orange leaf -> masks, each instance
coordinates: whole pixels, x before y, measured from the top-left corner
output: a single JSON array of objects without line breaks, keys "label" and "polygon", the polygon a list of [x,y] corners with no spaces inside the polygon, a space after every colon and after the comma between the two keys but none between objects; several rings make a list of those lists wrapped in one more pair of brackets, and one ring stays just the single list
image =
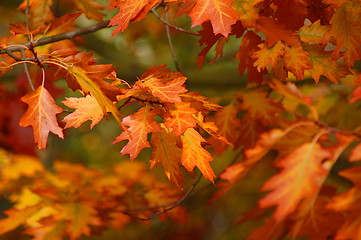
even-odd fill
[{"label": "orange leaf", "polygon": [[190,103],[186,102],[181,102],[183,103],[176,103],[175,105],[175,109],[172,109],[167,112],[165,116],[166,121],[164,123],[165,126],[170,129],[171,132],[176,135],[180,135],[184,133],[187,129],[192,128],[196,126],[196,122],[192,115],[198,112],[195,109],[190,107]]},{"label": "orange leaf", "polygon": [[[189,15],[192,19],[192,27],[201,25],[208,20],[210,20],[212,24],[215,35],[219,33],[226,37],[228,36],[231,31],[231,25],[235,24],[239,17],[237,13],[231,6],[232,0],[197,0],[192,10]],[[191,0],[185,0],[187,5],[187,1]]]},{"label": "orange leaf", "polygon": [[89,128],[93,128],[104,116],[104,114],[101,108],[95,98],[90,95],[85,96],[87,97],[77,98],[66,98],[66,100],[62,101],[63,104],[71,108],[77,109],[72,113],[66,116],[63,121],[66,122],[65,128],[73,127],[77,128],[86,121],[91,120],[92,122]]},{"label": "orange leaf", "polygon": [[329,35],[330,27],[329,25],[325,25],[325,26],[320,24],[320,20],[315,21],[317,22],[312,23],[312,25],[308,26],[304,26],[298,30],[298,34],[303,42],[308,43],[312,42],[316,44],[322,44],[326,45],[328,43],[329,39]]},{"label": "orange leaf", "polygon": [[349,159],[350,162],[353,162],[361,160],[361,143],[359,143],[356,147],[352,149]]},{"label": "orange leaf", "polygon": [[204,138],[193,128],[189,128],[181,137],[183,147],[182,158],[182,164],[188,171],[192,171],[196,165],[205,178],[209,179],[212,183],[215,176],[214,172],[209,163],[209,162],[214,160],[210,153],[204,149],[201,145],[202,142],[206,142]]},{"label": "orange leaf", "polygon": [[150,147],[147,137],[148,133],[161,131],[161,126],[153,119],[157,116],[157,111],[147,106],[142,108],[137,112],[131,115],[124,118],[122,124],[129,127],[117,137],[113,143],[116,143],[125,140],[129,140],[129,142],[125,145],[121,151],[121,155],[130,154],[131,160],[135,159],[143,148]]},{"label": "orange leaf", "polygon": [[181,102],[179,94],[187,92],[187,89],[183,86],[187,78],[182,75],[181,73],[177,72],[171,72],[165,68],[165,65],[158,66],[160,67],[155,66],[147,70],[142,76],[140,80],[142,82],[141,86],[148,88],[152,94],[154,96],[165,102],[176,103]]},{"label": "orange leaf", "polygon": [[286,216],[294,211],[301,200],[313,196],[318,193],[321,182],[318,180],[323,178],[327,175],[328,171],[322,163],[323,160],[331,156],[330,152],[324,149],[317,143],[311,142],[302,145],[278,162],[277,166],[284,168],[280,173],[268,180],[262,188],[263,191],[274,190],[259,201],[261,207],[266,207],[274,205],[278,205],[274,217],[278,221],[283,220]]},{"label": "orange leaf", "polygon": [[57,123],[56,114],[60,113],[64,110],[56,105],[54,100],[48,91],[41,86],[34,91],[23,96],[21,100],[29,105],[29,106],[25,114],[20,119],[19,125],[23,127],[32,126],[34,135],[35,141],[38,145],[39,149],[45,149],[46,147],[49,132],[52,132],[57,135],[61,138],[63,138],[63,134],[62,130]]},{"label": "orange leaf", "polygon": [[96,212],[94,208],[90,205],[85,202],[79,203],[81,202],[74,202],[72,203],[68,203],[60,205],[60,214],[59,218],[63,220],[67,220],[68,222],[66,229],[69,235],[70,235],[70,239],[74,240],[78,238],[83,234],[86,235],[90,235],[90,226],[88,225],[98,226],[101,224],[100,219],[96,216]]},{"label": "orange leaf", "polygon": [[242,109],[247,110],[250,114],[251,119],[258,119],[266,125],[277,125],[277,120],[276,116],[284,111],[281,105],[273,100],[272,98],[268,97],[268,93],[261,89],[251,90],[253,91],[242,92],[240,95],[243,101],[242,104]]},{"label": "orange leaf", "polygon": [[283,55],[284,53],[284,45],[283,43],[279,41],[274,46],[270,47],[263,43],[258,45],[259,50],[255,52],[254,53],[252,57],[255,59],[254,66],[257,67],[257,70],[260,71],[270,65],[274,68],[277,64],[279,57]]},{"label": "orange leaf", "polygon": [[112,37],[120,31],[123,32],[128,26],[131,21],[135,22],[140,20],[146,17],[146,15],[154,6],[160,2],[160,0],[136,0],[138,1],[130,0],[125,0],[121,1],[117,0],[111,0],[109,4],[110,9],[119,8],[117,15],[111,18],[109,26],[117,26],[113,32]]},{"label": "orange leaf", "polygon": [[181,159],[182,150],[177,146],[179,137],[178,137],[164,130],[160,132],[155,132],[152,134],[151,143],[153,148],[152,151],[152,155],[150,160],[151,168],[155,168],[158,164],[162,164],[164,168],[166,175],[170,182],[174,184],[178,187],[181,187],[182,177],[181,171],[179,166]]},{"label": "orange leaf", "polygon": [[23,232],[27,234],[35,237],[31,240],[62,240],[64,237],[65,225],[66,225],[65,221],[60,221],[56,223],[46,224],[45,224],[40,227],[32,228],[28,228]]},{"label": "orange leaf", "polygon": [[10,231],[20,226],[20,225],[25,223],[27,219],[36,213],[42,207],[39,205],[34,205],[36,206],[26,207],[28,208],[18,210],[13,208],[5,211],[3,212],[9,217],[0,219],[0,234],[2,234]]},{"label": "orange leaf", "polygon": [[336,10],[331,20],[331,35],[335,37],[336,41],[336,47],[333,53],[334,58],[338,57],[340,52],[346,49],[346,51],[342,55],[345,63],[348,67],[352,67],[354,64],[354,62],[361,59],[360,43],[361,41],[361,27],[360,23],[361,19],[361,7],[359,1],[355,1],[351,3],[344,5]]},{"label": "orange leaf", "polygon": [[318,46],[308,45],[304,48],[309,54],[312,67],[311,71],[312,77],[315,81],[317,84],[319,81],[319,79],[321,75],[325,76],[327,78],[331,81],[335,83],[337,83],[339,79],[345,77],[349,72],[346,67],[339,64],[334,60],[333,60],[331,56],[321,48]]},{"label": "orange leaf", "polygon": [[90,19],[94,19],[97,21],[102,21],[102,20],[105,15],[103,13],[99,12],[104,9],[104,5],[96,1],[92,0],[72,0],[78,9],[85,13],[86,17]]},{"label": "orange leaf", "polygon": [[304,71],[310,69],[311,69],[311,64],[310,60],[309,55],[301,46],[290,46],[292,47],[285,46],[284,51],[284,55],[285,65],[286,69],[293,73],[298,81],[304,79]]},{"label": "orange leaf", "polygon": [[[42,26],[47,25],[54,19],[54,15],[51,9],[51,8],[53,4],[53,0],[31,0],[29,6],[29,21],[30,29],[36,29]],[[19,9],[25,9],[27,5],[28,0],[24,0],[22,4],[19,7]]]},{"label": "orange leaf", "polygon": [[239,18],[241,21],[243,26],[250,28],[253,28],[255,25],[255,23],[259,16],[259,10],[255,5],[263,1],[261,0],[246,0],[248,1],[240,0],[236,0],[232,2],[232,6],[240,16]]}]

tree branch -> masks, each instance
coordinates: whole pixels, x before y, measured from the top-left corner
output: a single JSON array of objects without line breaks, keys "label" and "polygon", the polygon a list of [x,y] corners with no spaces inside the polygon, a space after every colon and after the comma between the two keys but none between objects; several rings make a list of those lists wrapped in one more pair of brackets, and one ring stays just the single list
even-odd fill
[{"label": "tree branch", "polygon": [[109,23],[109,19],[108,21],[101,22],[94,25],[82,28],[77,29],[72,31],[60,34],[45,38],[39,40],[34,42],[28,42],[24,43],[19,46],[13,46],[0,50],[0,54],[8,54],[10,52],[15,52],[20,51],[24,48],[22,46],[29,48],[30,46],[35,47],[44,45],[63,40],[70,39],[71,39],[78,36],[88,34],[104,28],[107,28]]},{"label": "tree branch", "polygon": [[[177,201],[169,203],[159,206],[154,206],[146,208],[137,209],[122,211],[123,214],[127,215],[136,220],[144,221],[148,221],[156,217],[161,214],[171,210],[179,206],[180,205],[189,198],[197,185],[200,181],[202,177],[202,174],[200,174],[186,193],[182,198]],[[140,211],[149,209],[160,208],[164,208],[162,207],[167,207],[162,210],[156,212],[150,216],[144,218],[135,216],[130,212]]]},{"label": "tree branch", "polygon": [[154,15],[162,22],[168,26],[178,31],[186,33],[197,36],[199,36],[201,35],[197,32],[188,31],[184,29],[171,24],[166,20],[159,16],[157,12],[153,9],[151,10]]}]

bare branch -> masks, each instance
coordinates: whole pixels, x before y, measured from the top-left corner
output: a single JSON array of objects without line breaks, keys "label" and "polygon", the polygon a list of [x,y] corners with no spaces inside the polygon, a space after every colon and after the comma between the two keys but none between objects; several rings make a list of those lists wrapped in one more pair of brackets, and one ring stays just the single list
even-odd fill
[{"label": "bare branch", "polygon": [[[171,210],[179,206],[190,197],[195,188],[200,181],[202,175],[200,174],[186,193],[180,200],[162,205],[136,209],[124,211],[121,212],[126,215],[127,215],[136,220],[144,221],[148,221],[160,215],[161,214]],[[160,211],[156,212],[150,216],[145,218],[135,216],[130,212],[140,211],[149,209],[160,208],[164,208],[162,207],[166,207],[166,208]]]},{"label": "bare branch", "polygon": [[184,29],[171,24],[166,20],[159,16],[157,12],[153,9],[151,10],[154,15],[162,22],[168,26],[178,31],[193,35],[197,36],[201,36],[198,32],[194,32],[190,31]]},{"label": "bare branch", "polygon": [[47,38],[41,39],[35,42],[29,42],[21,44],[20,43],[21,46],[13,46],[0,50],[0,54],[7,54],[15,59],[15,58],[7,53],[12,52],[20,51],[23,49],[22,45],[23,46],[29,48],[30,46],[35,47],[44,45],[63,40],[70,39],[71,39],[78,36],[88,34],[107,27],[109,23],[109,19],[108,21],[101,22],[94,25],[83,28],[81,28],[68,32],[52,36]]},{"label": "bare branch", "polygon": [[[181,72],[181,69],[177,60],[176,54],[174,50],[172,41],[169,29],[169,25],[165,25],[166,29],[166,33],[168,41],[169,46],[171,51],[174,63],[177,70],[177,71]],[[168,15],[166,11],[166,9],[165,7],[166,20],[168,23]]]},{"label": "bare branch", "polygon": [[[35,90],[31,77],[29,73],[28,67],[26,62],[25,64],[24,62],[24,71],[28,81],[29,85],[33,92]],[[25,54],[23,50],[20,52],[22,53],[22,57],[25,58]]]}]

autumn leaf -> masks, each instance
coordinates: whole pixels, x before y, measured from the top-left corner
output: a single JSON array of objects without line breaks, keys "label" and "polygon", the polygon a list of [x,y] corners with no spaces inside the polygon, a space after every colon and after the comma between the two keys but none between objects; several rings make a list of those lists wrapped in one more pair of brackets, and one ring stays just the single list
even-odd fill
[{"label": "autumn leaf", "polygon": [[357,146],[352,149],[349,159],[350,162],[353,162],[361,160],[361,146],[360,142]]},{"label": "autumn leaf", "polygon": [[[198,0],[191,11],[188,15],[192,18],[192,27],[198,26],[209,20],[212,24],[213,29],[215,36],[219,33],[226,37],[228,36],[231,31],[231,25],[235,24],[239,17],[237,13],[231,6],[232,0]],[[187,2],[192,0],[186,0]]]},{"label": "autumn leaf", "polygon": [[113,36],[119,32],[123,32],[128,26],[131,20],[135,22],[140,20],[146,17],[146,15],[154,6],[160,2],[160,0],[137,0],[139,1],[127,0],[122,1],[114,0],[110,0],[109,5],[110,9],[119,8],[119,12],[112,18],[111,18],[109,26],[117,26],[111,35]]},{"label": "autumn leaf", "polygon": [[176,103],[175,105],[175,109],[170,109],[167,113],[166,112],[164,125],[168,128],[169,128],[172,133],[178,136],[179,135],[183,134],[187,129],[192,128],[196,126],[196,122],[192,115],[198,112],[195,109],[190,107],[190,103],[187,103],[183,102],[181,103]]},{"label": "autumn leaf", "polygon": [[35,237],[31,240],[62,240],[64,234],[66,223],[65,221],[60,221],[56,223],[49,223],[39,227],[29,228],[23,232],[27,234]]},{"label": "autumn leaf", "polygon": [[180,138],[170,133],[164,129],[160,132],[155,132],[152,134],[151,143],[153,148],[152,155],[150,160],[151,168],[155,168],[158,164],[162,164],[164,168],[166,175],[170,182],[174,184],[181,189],[181,184],[183,180],[179,164],[181,163],[182,149],[177,146]]},{"label": "autumn leaf", "polygon": [[307,45],[304,49],[308,52],[310,56],[310,60],[312,67],[311,71],[312,77],[315,81],[317,83],[318,83],[321,75],[325,76],[327,78],[331,81],[335,83],[337,83],[339,79],[345,77],[349,72],[346,67],[341,65],[332,59],[332,56],[331,56],[321,48],[317,46],[309,45]]},{"label": "autumn leaf", "polygon": [[303,26],[304,22],[304,21],[308,16],[308,7],[309,7],[307,2],[303,0],[286,0],[288,1],[280,0],[276,0],[274,4],[277,6],[276,12],[275,13],[275,17],[281,22],[285,24],[287,29],[297,30],[299,28]]},{"label": "autumn leaf", "polygon": [[90,126],[91,130],[104,116],[104,114],[101,108],[95,98],[90,95],[85,96],[87,97],[77,98],[65,98],[67,99],[61,102],[68,107],[75,108],[74,112],[66,116],[63,120],[66,124],[65,128],[73,127],[77,128],[82,125],[85,121],[91,120],[92,122]]},{"label": "autumn leaf", "polygon": [[206,22],[202,24],[202,30],[198,33],[202,35],[201,36],[199,42],[201,46],[206,45],[198,55],[198,59],[197,61],[198,67],[201,67],[203,64],[207,54],[213,46],[217,43],[216,48],[216,53],[214,57],[209,63],[213,63],[217,58],[217,57],[222,58],[223,52],[223,47],[228,40],[228,39],[224,37],[220,34],[214,35],[212,26],[210,22]]},{"label": "autumn leaf", "polygon": [[347,215],[346,221],[344,222],[338,230],[336,235],[337,239],[346,239],[357,240],[361,235],[360,229],[361,225],[361,218],[359,214],[358,214],[361,210],[359,203],[361,199],[361,181],[360,176],[361,166],[355,166],[344,170],[339,173],[341,176],[351,181],[354,185],[351,189],[334,197],[328,205],[327,207]]},{"label": "autumn leaf", "polygon": [[283,24],[278,22],[272,18],[262,17],[261,17],[257,19],[256,23],[256,27],[257,31],[264,33],[266,36],[266,42],[270,47],[277,43],[277,42],[281,40],[290,45],[299,45],[299,43],[297,37],[294,32],[286,28]]},{"label": "autumn leaf", "polygon": [[312,25],[308,26],[304,26],[298,30],[298,36],[299,34],[301,40],[305,43],[310,43],[312,42],[316,44],[322,44],[326,45],[328,43],[330,34],[329,33],[330,29],[330,25],[322,25],[320,24],[320,20],[315,21],[317,22],[312,23]]},{"label": "autumn leaf", "polygon": [[129,140],[129,142],[125,145],[121,151],[121,155],[129,154],[131,159],[135,159],[143,148],[150,147],[147,137],[148,133],[161,131],[162,130],[159,124],[154,120],[157,114],[157,110],[153,109],[148,106],[142,107],[139,111],[127,117],[123,118],[122,125],[129,127],[125,131],[121,133],[121,135],[117,137],[113,143],[116,143],[125,140]]},{"label": "autumn leaf", "polygon": [[57,122],[56,115],[64,111],[60,107],[56,105],[54,100],[50,94],[43,86],[39,86],[36,90],[23,96],[21,100],[29,105],[29,106],[25,114],[20,119],[19,125],[23,127],[32,126],[34,135],[35,141],[38,145],[39,149],[45,149],[46,147],[49,132],[52,132],[57,135],[61,138],[63,138],[63,133]]},{"label": "autumn leaf", "polygon": [[303,144],[277,163],[277,166],[284,168],[280,173],[268,180],[262,188],[263,191],[274,190],[259,201],[261,207],[266,207],[274,205],[278,205],[273,217],[278,221],[283,220],[286,216],[294,211],[301,200],[313,196],[318,193],[321,183],[318,179],[323,178],[328,172],[322,164],[323,160],[330,157],[330,152],[323,148],[317,143],[312,142]]},{"label": "autumn leaf", "polygon": [[170,72],[169,69],[165,69],[166,65],[162,65],[158,67],[155,66],[149,69],[142,75],[141,79],[142,83],[141,86],[149,89],[152,95],[160,99],[161,101],[173,103],[177,103],[181,102],[180,94],[187,92],[187,89],[183,86],[187,78],[182,75],[181,73],[177,72]]},{"label": "autumn leaf", "polygon": [[61,18],[56,18],[49,26],[46,31],[46,34],[48,34],[61,28],[68,25],[73,23],[82,13],[80,12],[76,13],[72,13],[66,14],[60,17]]},{"label": "autumn leaf", "polygon": [[76,7],[83,12],[84,12],[87,17],[87,18],[96,20],[97,21],[102,21],[102,20],[105,15],[100,11],[103,10],[105,8],[103,4],[96,2],[98,1],[90,0],[72,0]]},{"label": "autumn leaf", "polygon": [[96,211],[91,205],[86,202],[75,202],[71,203],[63,204],[60,207],[60,214],[59,218],[68,221],[66,229],[70,236],[70,239],[74,240],[79,238],[82,235],[90,235],[90,225],[94,226],[98,226],[101,224],[100,220],[96,215]]},{"label": "autumn leaf", "polygon": [[285,61],[285,66],[287,70],[288,70],[294,74],[297,80],[303,80],[304,78],[304,74],[305,70],[308,70],[312,68],[310,60],[309,55],[301,46],[293,46],[291,47],[285,46],[284,51],[284,55],[283,57]]},{"label": "autumn leaf", "polygon": [[262,82],[262,75],[266,73],[268,71],[264,70],[260,72],[254,66],[255,59],[252,57],[255,52],[259,50],[258,45],[263,43],[260,37],[255,33],[251,31],[249,31],[243,36],[242,41],[240,47],[236,55],[236,59],[240,61],[238,66],[238,70],[241,75],[242,75],[245,70],[247,70],[247,74],[249,81],[260,83]]},{"label": "autumn leaf", "polygon": [[211,161],[213,161],[213,158],[209,152],[204,149],[200,144],[207,141],[193,128],[189,128],[185,133],[181,135],[182,145],[183,145],[182,160],[183,165],[188,171],[192,171],[196,166],[200,170],[204,177],[209,179],[212,183],[215,176],[214,172],[209,163]]},{"label": "autumn leaf", "polygon": [[29,207],[22,209],[10,209],[3,212],[9,217],[0,219],[0,234],[3,234],[12,230],[16,228],[25,223],[27,219],[36,213],[41,207],[41,205],[37,205]]},{"label": "autumn leaf", "polygon": [[262,122],[267,125],[277,124],[277,119],[274,117],[283,112],[283,109],[281,105],[273,100],[272,98],[268,97],[268,93],[265,91],[260,89],[256,89],[258,90],[244,92],[240,93],[239,97],[243,100],[242,105],[242,109],[247,110],[250,114],[251,118],[258,119]]},{"label": "autumn leaf", "polygon": [[75,67],[69,67],[68,70],[75,78],[77,82],[80,86],[82,90],[85,94],[91,93],[94,98],[96,99],[104,114],[108,113],[106,112],[111,112],[115,119],[120,123],[121,121],[120,114],[117,108],[113,102],[104,94],[101,88],[97,82],[92,80],[89,76],[87,72],[83,69],[79,67],[73,66]]},{"label": "autumn leaf", "polygon": [[263,1],[261,0],[236,0],[232,2],[232,6],[240,16],[239,18],[241,21],[243,26],[250,28],[253,28],[255,25],[255,23],[259,16],[259,9],[255,6],[259,3]]},{"label": "autumn leaf", "polygon": [[[54,19],[54,15],[51,9],[53,5],[53,0],[32,0],[29,5],[30,9],[29,14],[29,19],[30,29],[36,29],[40,27],[48,24]],[[21,9],[25,10],[27,3],[28,0],[24,0],[22,4],[18,7]]]},{"label": "autumn leaf", "polygon": [[336,59],[339,55],[342,50],[347,49],[342,55],[346,66],[351,67],[354,65],[354,62],[361,59],[360,43],[361,41],[361,28],[360,24],[361,18],[361,7],[359,2],[353,1],[352,3],[346,4],[341,7],[337,9],[331,20],[331,35],[335,37],[336,41],[336,47],[333,53],[333,57]]},{"label": "autumn leaf", "polygon": [[280,40],[278,43],[271,47],[268,47],[266,44],[262,44],[258,45],[259,50],[255,52],[254,53],[252,57],[255,59],[254,66],[257,67],[257,70],[260,71],[268,66],[276,67],[279,57],[281,57],[284,53],[284,45]]}]

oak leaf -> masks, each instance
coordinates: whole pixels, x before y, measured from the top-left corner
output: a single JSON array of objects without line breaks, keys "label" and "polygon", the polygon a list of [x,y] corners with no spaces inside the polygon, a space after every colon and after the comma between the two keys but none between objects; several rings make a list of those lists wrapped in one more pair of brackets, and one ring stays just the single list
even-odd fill
[{"label": "oak leaf", "polygon": [[250,114],[251,119],[258,119],[266,125],[277,125],[277,120],[276,116],[284,111],[282,105],[275,101],[269,97],[267,92],[261,89],[256,89],[256,90],[244,92],[240,93],[239,97],[243,100],[242,105],[242,109],[247,110]]},{"label": "oak leaf", "polygon": [[34,206],[29,207],[22,209],[18,209],[12,208],[8,210],[4,211],[4,213],[9,217],[0,219],[0,234],[2,234],[10,231],[13,230],[26,222],[26,220],[37,212],[41,207],[41,205],[36,205]]},{"label": "oak leaf", "polygon": [[187,78],[182,75],[181,73],[177,72],[171,72],[165,68],[165,65],[158,66],[160,67],[155,66],[147,70],[142,76],[140,80],[142,82],[141,86],[148,88],[153,96],[158,98],[164,102],[177,103],[181,102],[180,94],[187,92],[187,89],[183,86]]},{"label": "oak leaf", "polygon": [[[53,0],[31,0],[29,6],[29,21],[30,29],[36,29],[42,26],[47,25],[54,19],[54,15],[51,9],[53,5]],[[27,5],[28,0],[24,0],[22,4],[19,7],[19,9],[25,10]]]},{"label": "oak leaf", "polygon": [[301,46],[290,46],[292,47],[285,46],[284,51],[284,55],[283,57],[285,61],[285,65],[286,69],[293,73],[295,76],[297,80],[303,80],[304,78],[304,74],[305,70],[308,70],[312,68],[310,60],[309,55]]},{"label": "oak leaf", "polygon": [[188,171],[192,171],[196,166],[200,170],[204,177],[208,179],[213,183],[215,175],[213,170],[209,163],[209,162],[214,160],[210,153],[204,149],[201,145],[201,143],[206,141],[194,128],[190,128],[181,135],[181,139],[183,147],[182,158],[182,164]]},{"label": "oak leaf", "polygon": [[75,108],[74,112],[66,116],[63,120],[66,124],[65,128],[73,127],[77,128],[86,121],[91,120],[92,122],[90,126],[91,129],[100,122],[100,120],[104,117],[104,113],[96,100],[92,95],[88,95],[81,98],[65,98],[67,99],[61,102],[68,107]]},{"label": "oak leaf", "polygon": [[354,65],[354,62],[361,59],[361,52],[360,48],[361,36],[361,28],[360,24],[361,18],[361,6],[359,2],[353,1],[354,2],[344,5],[336,10],[330,22],[331,26],[330,34],[336,39],[336,47],[333,53],[334,59],[337,59],[340,54],[340,52],[346,49],[342,54],[346,66],[351,67]]},{"label": "oak leaf", "polygon": [[298,39],[296,35],[295,37],[295,32],[288,29],[282,24],[271,18],[263,17],[261,17],[257,19],[256,24],[256,29],[260,32],[264,33],[266,36],[266,42],[268,46],[272,46],[281,40],[286,43],[290,45],[299,45]]},{"label": "oak leaf", "polygon": [[176,103],[175,105],[175,109],[170,109],[165,115],[165,120],[164,125],[168,128],[169,128],[172,133],[178,136],[184,133],[187,129],[192,128],[196,126],[196,121],[192,115],[198,112],[195,109],[190,107],[190,103],[184,102],[180,103]]},{"label": "oak leaf", "polygon": [[345,66],[341,65],[331,58],[333,57],[325,51],[322,47],[310,45],[305,45],[304,50],[306,50],[310,56],[310,61],[312,66],[311,73],[313,79],[318,83],[321,75],[325,76],[327,78],[332,82],[337,83],[339,79],[345,77],[349,72]]},{"label": "oak leaf", "polygon": [[110,9],[119,8],[119,12],[110,20],[109,26],[117,26],[112,34],[113,36],[119,32],[123,32],[128,26],[131,21],[137,22],[146,17],[146,15],[154,6],[160,2],[160,0],[140,0],[136,1],[132,0],[126,0],[122,1],[116,0],[110,0],[109,5]]},{"label": "oak leaf", "polygon": [[249,31],[243,36],[242,41],[240,47],[236,55],[236,60],[239,60],[238,70],[241,76],[246,69],[247,71],[248,80],[257,83],[261,83],[263,78],[262,79],[262,75],[266,73],[268,71],[264,70],[260,72],[254,66],[255,59],[252,57],[254,53],[255,52],[259,50],[258,45],[262,43],[261,39],[257,34],[252,31]]},{"label": "oak leaf", "polygon": [[312,142],[303,144],[277,163],[277,166],[281,167],[284,169],[275,176],[268,180],[262,188],[263,191],[274,190],[259,201],[261,207],[266,207],[274,205],[278,205],[273,217],[278,221],[283,220],[286,216],[294,211],[301,200],[313,196],[318,193],[320,186],[323,183],[318,180],[323,178],[328,174],[328,170],[323,165],[322,161],[331,156],[330,152],[322,147],[317,143]]},{"label": "oak leaf", "polygon": [[150,157],[151,168],[155,168],[158,164],[162,164],[167,177],[171,183],[175,184],[177,187],[181,188],[182,178],[181,170],[179,165],[181,162],[182,149],[178,145],[178,141],[180,141],[180,138],[170,133],[165,129],[160,132],[155,132],[152,134],[151,143],[153,148],[151,158]]},{"label": "oak leaf", "polygon": [[248,1],[250,0],[244,1],[246,0],[236,0],[232,2],[232,6],[236,11],[239,15],[239,18],[242,23],[242,25],[249,28],[253,28],[255,25],[255,23],[259,16],[259,9],[255,6],[259,3],[263,1],[261,0],[254,0]]},{"label": "oak leaf", "polygon": [[150,106],[146,106],[141,108],[138,112],[124,118],[123,117],[122,125],[129,127],[117,137],[113,143],[116,143],[125,140],[129,140],[129,142],[125,145],[121,151],[121,155],[129,154],[131,159],[135,159],[143,148],[150,147],[147,137],[148,133],[161,131],[162,130],[159,124],[154,120],[157,115],[158,111],[149,107]]},{"label": "oak leaf", "polygon": [[99,226],[101,223],[100,218],[96,216],[96,210],[89,204],[85,202],[74,202],[72,203],[68,203],[60,205],[60,214],[58,217],[62,220],[66,220],[69,222],[66,226],[66,230],[72,240],[78,239],[82,235],[90,235],[90,225],[95,226]]},{"label": "oak leaf", "polygon": [[36,90],[23,96],[21,100],[29,105],[29,106],[25,114],[20,119],[19,125],[23,127],[32,126],[34,135],[35,141],[38,145],[39,149],[45,149],[49,132],[52,132],[57,135],[61,138],[63,138],[63,133],[57,122],[56,115],[62,112],[62,108],[56,105],[54,99],[50,94],[43,86],[39,86]]},{"label": "oak leaf", "polygon": [[278,41],[274,46],[270,47],[263,43],[258,45],[259,50],[255,52],[252,56],[255,59],[254,66],[257,67],[257,70],[260,71],[270,65],[274,68],[275,68],[278,62],[278,60],[284,53],[284,45],[280,40],[279,43]]},{"label": "oak leaf", "polygon": [[[212,24],[213,30],[215,35],[220,34],[226,37],[230,34],[231,30],[231,25],[235,24],[239,17],[237,13],[231,6],[232,0],[198,0],[191,11],[188,15],[192,18],[192,27],[198,26],[209,20]],[[185,0],[186,4],[190,1],[192,2],[192,0]]]},{"label": "oak leaf", "polygon": [[305,43],[309,43],[322,44],[326,45],[329,41],[330,33],[329,34],[330,29],[330,25],[321,25],[319,20],[316,21],[309,26],[305,26],[301,27],[298,31],[298,35],[299,35],[301,40]]}]

